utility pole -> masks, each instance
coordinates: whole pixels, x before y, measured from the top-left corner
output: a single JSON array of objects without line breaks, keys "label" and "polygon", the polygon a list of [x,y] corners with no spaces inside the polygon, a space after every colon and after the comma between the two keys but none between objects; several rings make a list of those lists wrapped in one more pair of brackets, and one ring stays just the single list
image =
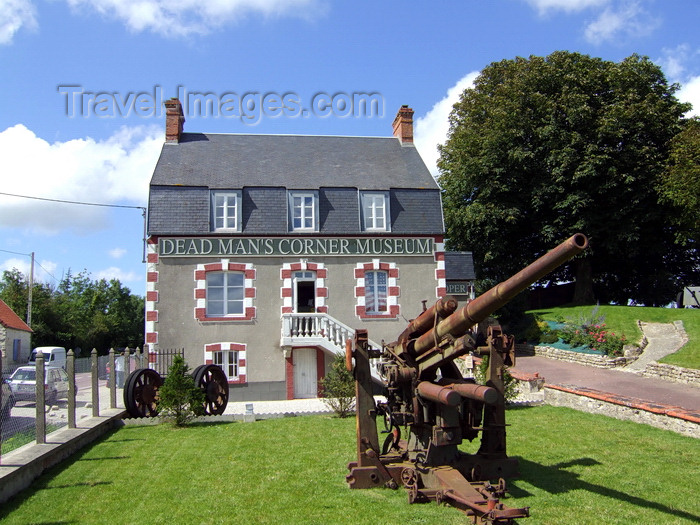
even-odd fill
[{"label": "utility pole", "polygon": [[29,279],[28,299],[27,312],[27,319],[26,323],[31,329],[32,304],[33,283],[34,277],[34,269],[35,253],[31,251],[31,263]]}]

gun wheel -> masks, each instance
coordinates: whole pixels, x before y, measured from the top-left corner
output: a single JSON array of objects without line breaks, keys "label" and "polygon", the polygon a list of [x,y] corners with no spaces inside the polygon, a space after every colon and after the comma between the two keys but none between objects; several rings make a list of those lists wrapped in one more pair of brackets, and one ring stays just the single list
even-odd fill
[{"label": "gun wheel", "polygon": [[205,402],[204,406],[205,414],[210,415],[220,415],[224,413],[228,402],[229,394],[229,387],[227,378],[221,367],[211,364],[198,366],[193,372],[193,376],[195,383],[205,394]]},{"label": "gun wheel", "polygon": [[408,487],[417,486],[417,475],[416,471],[412,468],[407,467],[402,469],[401,474],[401,480],[404,487]]},{"label": "gun wheel", "polygon": [[124,392],[124,402],[128,413],[133,417],[154,417],[158,415],[158,390],[163,385],[163,380],[156,370],[146,369],[137,369],[129,375],[125,383]]}]

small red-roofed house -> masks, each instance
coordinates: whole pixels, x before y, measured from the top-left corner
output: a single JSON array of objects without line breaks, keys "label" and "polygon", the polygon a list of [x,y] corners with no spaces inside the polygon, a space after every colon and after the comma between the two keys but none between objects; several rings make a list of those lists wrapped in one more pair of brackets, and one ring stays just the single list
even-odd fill
[{"label": "small red-roofed house", "polygon": [[23,364],[27,362],[31,348],[31,339],[32,329],[4,302],[0,299],[0,351],[2,355],[2,367],[14,364]]}]

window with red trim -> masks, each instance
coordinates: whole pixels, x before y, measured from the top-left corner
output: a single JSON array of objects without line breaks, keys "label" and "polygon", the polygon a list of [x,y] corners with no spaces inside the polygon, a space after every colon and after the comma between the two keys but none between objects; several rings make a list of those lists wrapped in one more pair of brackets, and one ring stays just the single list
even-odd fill
[{"label": "window with red trim", "polygon": [[387,286],[387,279],[388,275],[386,271],[365,271],[365,312],[368,314],[382,314],[387,313],[388,309],[387,296],[388,287]]},{"label": "window with red trim", "polygon": [[223,370],[229,380],[234,380],[238,378],[239,374],[238,352],[231,350],[222,350],[218,351],[212,352],[213,364],[220,366]]},{"label": "window with red trim", "polygon": [[206,277],[206,317],[221,317],[243,315],[244,311],[245,285],[244,273],[240,272],[207,272]]}]

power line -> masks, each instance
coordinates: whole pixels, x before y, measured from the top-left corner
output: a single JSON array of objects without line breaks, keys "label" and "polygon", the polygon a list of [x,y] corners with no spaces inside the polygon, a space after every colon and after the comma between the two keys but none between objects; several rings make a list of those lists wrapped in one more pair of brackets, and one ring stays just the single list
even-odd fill
[{"label": "power line", "polygon": [[146,220],[147,208],[139,206],[121,205],[75,201],[59,199],[55,199],[31,196],[15,194],[4,192],[0,192],[0,195],[36,200],[53,202],[69,204],[102,207],[116,208],[135,209],[141,210],[144,222],[144,231],[142,257],[142,262],[146,263],[146,239],[147,231]]},{"label": "power line", "polygon": [[45,271],[44,272],[52,278],[58,283],[60,281],[44,267],[38,262],[35,261],[35,265],[36,264],[41,268]]},{"label": "power line", "polygon": [[[59,282],[59,280],[48,270],[35,260],[35,264],[37,265],[44,270],[45,273],[57,282]],[[8,253],[12,254],[25,256],[28,257],[32,257],[32,254],[29,254],[18,252],[7,250],[0,249],[0,252]]]},{"label": "power line", "polygon": [[0,249],[0,252],[3,252],[17,255],[21,255],[30,257],[32,255],[30,254],[6,250]]},{"label": "power line", "polygon": [[146,207],[123,205],[96,203],[56,199],[39,197],[0,192],[0,195],[2,195],[28,199],[45,201],[62,203],[92,206],[103,207],[138,209],[146,212]]}]

